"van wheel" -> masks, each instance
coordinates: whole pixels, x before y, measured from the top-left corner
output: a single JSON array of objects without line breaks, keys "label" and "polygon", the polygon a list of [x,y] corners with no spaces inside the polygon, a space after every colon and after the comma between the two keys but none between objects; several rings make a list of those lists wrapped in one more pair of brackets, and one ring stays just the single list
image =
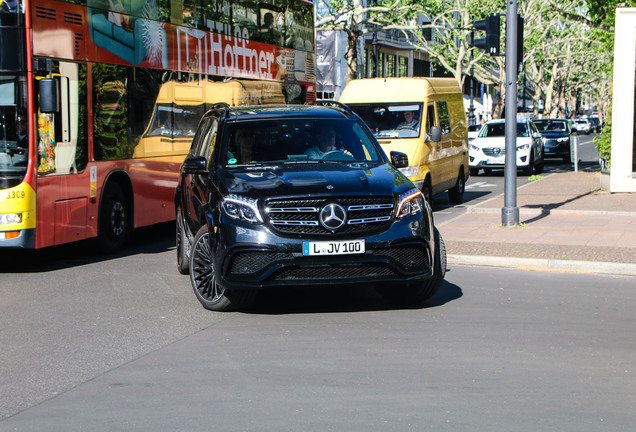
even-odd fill
[{"label": "van wheel", "polygon": [[462,168],[460,169],[455,186],[448,190],[449,198],[450,202],[454,204],[459,204],[463,201],[463,197],[465,189],[465,180]]},{"label": "van wheel", "polygon": [[433,203],[432,188],[430,177],[427,177],[422,187],[421,191],[423,195],[425,200],[432,206]]},{"label": "van wheel", "polygon": [[478,176],[479,172],[479,168],[469,168],[469,172],[471,176]]},{"label": "van wheel", "polygon": [[98,244],[101,251],[105,253],[112,253],[122,248],[125,242],[130,229],[130,218],[125,197],[120,186],[113,182],[107,185],[102,197],[99,215]]},{"label": "van wheel", "polygon": [[208,227],[203,225],[199,230],[194,238],[190,255],[190,278],[196,296],[204,308],[214,311],[227,311],[236,310],[246,306],[251,303],[255,296],[255,292],[251,291],[231,291],[218,284],[216,280],[212,251],[210,245]]},{"label": "van wheel", "polygon": [[401,284],[394,284],[378,286],[375,288],[379,294],[388,301],[399,303],[421,303],[431,298],[441,287],[444,281],[447,263],[447,255],[444,242],[437,228],[434,228],[435,249],[434,260],[434,268],[433,275],[429,279],[409,285]]}]

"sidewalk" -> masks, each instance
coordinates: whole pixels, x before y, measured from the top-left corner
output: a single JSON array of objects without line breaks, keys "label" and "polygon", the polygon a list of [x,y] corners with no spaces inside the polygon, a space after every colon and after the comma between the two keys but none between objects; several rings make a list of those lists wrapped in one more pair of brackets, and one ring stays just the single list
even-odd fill
[{"label": "sidewalk", "polygon": [[504,196],[500,195],[478,205],[468,208],[465,215],[438,226],[446,245],[449,264],[483,265],[561,271],[590,272],[629,275],[636,276],[636,193],[611,194],[600,189],[600,172],[567,172],[549,174],[538,180],[517,188],[517,206],[520,212],[520,227],[503,228],[501,212],[504,205]]}]

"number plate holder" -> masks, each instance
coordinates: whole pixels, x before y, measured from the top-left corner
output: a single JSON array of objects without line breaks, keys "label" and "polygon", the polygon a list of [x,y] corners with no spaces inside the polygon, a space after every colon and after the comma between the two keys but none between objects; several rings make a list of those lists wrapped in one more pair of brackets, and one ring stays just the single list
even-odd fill
[{"label": "number plate holder", "polygon": [[347,240],[343,241],[327,241],[307,242],[303,242],[303,256],[328,255],[344,255],[365,253],[365,240]]}]

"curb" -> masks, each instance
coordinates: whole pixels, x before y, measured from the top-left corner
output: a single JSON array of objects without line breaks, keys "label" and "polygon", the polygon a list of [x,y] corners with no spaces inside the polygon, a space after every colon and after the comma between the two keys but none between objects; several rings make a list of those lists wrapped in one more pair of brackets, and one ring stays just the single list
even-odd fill
[{"label": "curb", "polygon": [[636,277],[636,264],[601,262],[576,261],[545,259],[520,258],[487,256],[452,255],[447,255],[447,265],[457,265],[484,266],[543,271],[556,271],[580,273],[595,273],[628,276]]}]

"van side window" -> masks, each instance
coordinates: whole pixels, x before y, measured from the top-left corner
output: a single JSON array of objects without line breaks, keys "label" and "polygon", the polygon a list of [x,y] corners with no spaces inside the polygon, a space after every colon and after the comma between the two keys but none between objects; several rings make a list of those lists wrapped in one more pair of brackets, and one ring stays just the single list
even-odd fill
[{"label": "van side window", "polygon": [[442,135],[450,134],[451,130],[450,125],[450,121],[448,109],[446,101],[437,101],[437,109],[439,117],[440,126]]}]

